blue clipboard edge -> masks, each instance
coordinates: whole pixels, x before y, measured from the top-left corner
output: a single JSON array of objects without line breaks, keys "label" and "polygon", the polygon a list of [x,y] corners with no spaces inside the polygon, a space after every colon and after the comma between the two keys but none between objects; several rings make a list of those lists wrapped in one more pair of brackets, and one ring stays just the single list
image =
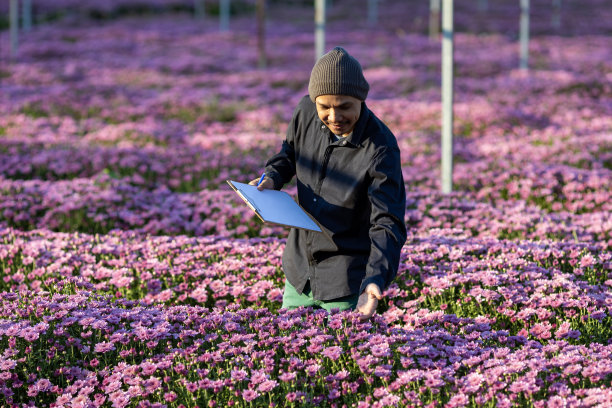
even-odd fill
[{"label": "blue clipboard edge", "polygon": [[296,202],[296,203],[313,222],[320,230],[314,230],[314,229],[298,227],[293,225],[283,224],[264,220],[255,206],[241,193],[240,189],[235,186],[231,180],[225,180],[228,184],[238,195],[257,216],[262,222],[287,227],[294,228],[323,233],[323,230],[318,222],[305,210]]}]

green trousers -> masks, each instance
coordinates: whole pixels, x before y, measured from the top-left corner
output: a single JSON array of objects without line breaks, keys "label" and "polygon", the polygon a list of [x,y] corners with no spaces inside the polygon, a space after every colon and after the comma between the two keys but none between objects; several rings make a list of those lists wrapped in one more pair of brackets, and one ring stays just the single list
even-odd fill
[{"label": "green trousers", "polygon": [[306,285],[302,294],[298,293],[295,287],[286,280],[283,298],[282,308],[289,309],[293,309],[302,306],[306,307],[321,308],[330,311],[334,309],[344,310],[355,309],[358,301],[358,295],[351,295],[326,301],[319,300],[315,300],[312,295],[309,282]]}]

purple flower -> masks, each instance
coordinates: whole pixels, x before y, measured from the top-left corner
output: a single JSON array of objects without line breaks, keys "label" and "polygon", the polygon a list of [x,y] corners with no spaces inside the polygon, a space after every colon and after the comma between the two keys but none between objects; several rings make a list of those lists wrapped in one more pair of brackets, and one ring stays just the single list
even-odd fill
[{"label": "purple flower", "polygon": [[109,342],[99,342],[101,343],[97,343],[94,347],[94,351],[97,353],[105,353],[116,349],[113,343]]},{"label": "purple flower", "polygon": [[164,400],[167,402],[174,402],[177,398],[177,394],[171,391],[169,392],[164,393]]},{"label": "purple flower", "polygon": [[76,408],[86,408],[90,406],[92,401],[90,400],[88,396],[80,394],[79,394],[71,400],[70,405],[71,403],[71,407]]},{"label": "purple flower", "polygon": [[309,365],[305,368],[307,375],[312,376],[313,376],[320,370],[321,366],[318,364],[314,363]]},{"label": "purple flower", "polygon": [[265,373],[266,372],[262,370],[258,370],[253,373],[251,377],[251,383],[255,385],[259,384],[263,382],[269,378],[269,375]]},{"label": "purple flower", "polygon": [[247,389],[242,392],[242,397],[245,401],[250,402],[256,399],[260,394],[256,391],[251,389]]},{"label": "purple flower", "polygon": [[278,382],[274,380],[265,380],[265,381],[258,385],[258,391],[262,392],[263,393],[268,392],[275,388],[278,384]]},{"label": "purple flower", "polygon": [[339,346],[331,346],[326,348],[320,353],[324,356],[332,360],[333,361],[337,360],[342,354],[343,349]]},{"label": "purple flower", "polygon": [[56,400],[56,404],[61,406],[62,405],[68,404],[72,399],[72,395],[67,393],[59,396]]},{"label": "purple flower", "polygon": [[388,343],[379,343],[381,344],[376,344],[371,347],[371,351],[373,356],[378,357],[387,357],[391,355],[391,353],[390,348]]},{"label": "purple flower", "polygon": [[52,386],[52,384],[48,379],[44,378],[38,380],[35,385],[36,389],[40,392],[44,392],[49,390]]},{"label": "purple flower", "polygon": [[284,382],[288,382],[292,381],[296,379],[297,375],[295,372],[284,372],[278,376],[279,380],[283,381]]},{"label": "purple flower", "polygon": [[350,377],[350,372],[346,370],[340,370],[342,371],[338,371],[334,376],[337,381],[343,381]]},{"label": "purple flower", "polygon": [[341,392],[336,388],[332,388],[329,392],[327,398],[331,400],[339,398],[341,396]]},{"label": "purple flower", "polygon": [[159,378],[155,377],[149,377],[143,384],[143,385],[147,394],[153,393],[154,392],[161,386],[161,382]]},{"label": "purple flower", "polygon": [[446,405],[449,408],[463,407],[467,405],[469,402],[469,397],[466,395],[462,393],[458,394],[456,394],[452,396]]}]

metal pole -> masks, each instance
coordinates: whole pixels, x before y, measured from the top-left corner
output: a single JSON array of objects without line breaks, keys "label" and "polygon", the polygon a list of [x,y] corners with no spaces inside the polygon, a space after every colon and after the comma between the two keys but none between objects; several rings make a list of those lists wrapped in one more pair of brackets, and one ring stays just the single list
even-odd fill
[{"label": "metal pole", "polygon": [[32,24],[32,0],[23,0],[22,18],[23,24],[23,29],[27,32],[31,30]]},{"label": "metal pole", "polygon": [[257,23],[258,45],[258,52],[259,56],[258,63],[259,68],[266,68],[267,62],[265,47],[265,39],[266,9],[266,0],[257,0]]},{"label": "metal pole", "polygon": [[430,4],[429,27],[429,38],[433,40],[437,40],[440,32],[440,0],[430,0]]},{"label": "metal pole", "polygon": [[376,25],[378,22],[378,0],[368,0],[368,23],[371,25]]},{"label": "metal pole", "polygon": [[10,34],[11,54],[14,58],[16,56],[18,47],[18,27],[19,23],[18,12],[18,0],[10,0],[9,20],[10,28]]},{"label": "metal pole", "polygon": [[205,9],[205,0],[194,0],[194,14],[195,18],[200,19],[204,19],[206,14]]},{"label": "metal pole", "polygon": [[552,26],[557,30],[559,30],[561,26],[561,12],[562,0],[553,0]]},{"label": "metal pole", "polygon": [[315,60],[317,60],[324,55],[325,45],[325,36],[326,14],[326,0],[315,0]]},{"label": "metal pole", "polygon": [[530,4],[529,0],[521,0],[520,5],[521,5],[520,26],[520,69],[527,70],[528,68],[529,44],[529,22]]},{"label": "metal pole", "polygon": [[230,17],[230,0],[220,0],[220,7],[219,11],[220,21],[220,31],[228,31],[229,29]]},{"label": "metal pole", "polygon": [[452,192],[453,160],[453,63],[453,33],[454,29],[453,24],[453,0],[443,0],[442,7],[442,114],[441,145],[441,176],[442,192],[446,194]]}]

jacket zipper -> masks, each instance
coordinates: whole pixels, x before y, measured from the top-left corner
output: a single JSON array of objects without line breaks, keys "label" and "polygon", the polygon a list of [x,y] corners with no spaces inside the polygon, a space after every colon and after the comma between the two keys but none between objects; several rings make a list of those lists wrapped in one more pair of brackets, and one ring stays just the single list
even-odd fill
[{"label": "jacket zipper", "polygon": [[[309,265],[309,277],[312,297],[316,296],[315,295],[315,291],[314,272],[316,261],[313,257],[311,243],[312,245],[313,234],[307,231],[308,236],[307,241],[307,253]],[[320,175],[316,187],[315,194],[319,195],[322,187],[322,182],[325,177],[332,150],[334,146],[332,145],[328,145],[325,151]]]},{"label": "jacket zipper", "polygon": [[317,183],[316,194],[319,195],[322,187],[322,183],[324,178],[325,178],[329,160],[331,155],[332,150],[334,146],[333,145],[329,145],[326,149],[324,156],[321,173],[320,173],[318,182]]}]

